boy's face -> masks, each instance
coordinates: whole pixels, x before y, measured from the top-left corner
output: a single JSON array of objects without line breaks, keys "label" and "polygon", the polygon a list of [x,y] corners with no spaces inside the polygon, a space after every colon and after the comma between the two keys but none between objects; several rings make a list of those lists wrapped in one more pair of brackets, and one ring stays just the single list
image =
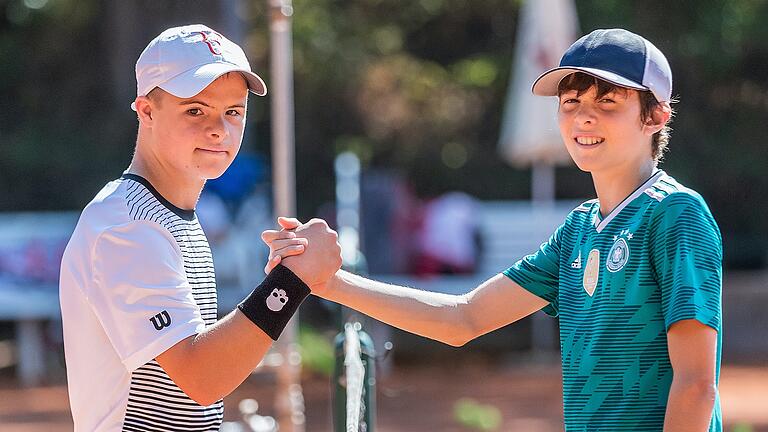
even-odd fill
[{"label": "boy's face", "polygon": [[221,176],[234,159],[240,147],[244,131],[248,90],[245,79],[238,73],[230,73],[220,77],[214,81],[200,93],[190,98],[179,98],[163,91],[159,91],[157,97],[153,94],[149,99],[151,110],[150,126],[154,144],[151,150],[156,161],[169,173],[193,179],[211,179]]},{"label": "boy's face", "polygon": [[597,98],[597,87],[593,86],[579,96],[576,90],[569,90],[559,95],[558,121],[562,138],[571,157],[581,170],[591,172],[617,172],[638,167],[652,159],[651,148],[652,136],[657,130],[641,123],[641,110],[638,91],[628,89],[619,89]]}]

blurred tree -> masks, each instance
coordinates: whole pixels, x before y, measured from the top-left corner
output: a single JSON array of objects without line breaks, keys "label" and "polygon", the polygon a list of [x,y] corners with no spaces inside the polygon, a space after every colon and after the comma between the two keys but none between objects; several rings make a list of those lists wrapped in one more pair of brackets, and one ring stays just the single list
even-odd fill
[{"label": "blurred tree", "polygon": [[[233,0],[224,0],[212,8],[210,2],[199,0],[178,0],[159,2],[148,0],[123,1],[111,0],[0,0],[0,97],[4,102],[0,117],[0,210],[38,210],[82,208],[105,182],[118,176],[129,164],[136,133],[136,117],[128,106],[135,96],[134,64],[147,41],[169,26],[192,22],[207,22],[220,29],[232,27]],[[242,28],[235,28],[227,34],[237,33]]]},{"label": "blurred tree", "polygon": [[[333,199],[332,157],[342,150],[354,150],[368,167],[396,169],[407,176],[424,196],[458,188],[484,199],[528,198],[530,174],[507,167],[496,154],[499,124],[511,63],[519,0],[294,0],[297,179],[300,215],[313,215],[320,204]],[[244,24],[242,36],[253,67],[268,79],[268,0],[211,1],[185,0],[123,2],[116,0],[0,0],[0,97],[4,101],[0,117],[0,210],[79,209],[105,181],[113,177],[128,164],[135,134],[135,119],[127,106],[133,96],[133,63],[147,41],[165,27],[192,21],[205,22],[225,32],[233,15]],[[663,166],[706,197],[722,229],[729,263],[741,266],[764,265],[768,250],[768,223],[761,197],[768,196],[768,153],[764,149],[765,124],[768,117],[768,26],[768,0],[699,0],[661,1],[578,0],[577,6],[583,31],[621,26],[645,35],[668,55],[675,74],[674,94],[679,95],[671,149]],[[249,128],[250,146],[264,153],[269,151],[269,97],[250,101]],[[557,171],[559,198],[589,197],[594,193],[588,176],[571,167]]]}]

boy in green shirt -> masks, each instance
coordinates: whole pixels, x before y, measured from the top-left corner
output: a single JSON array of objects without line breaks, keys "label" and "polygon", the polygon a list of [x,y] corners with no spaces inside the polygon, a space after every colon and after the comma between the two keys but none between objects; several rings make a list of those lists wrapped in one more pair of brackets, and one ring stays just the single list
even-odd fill
[{"label": "boy in green shirt", "polygon": [[[541,75],[532,86],[534,94],[559,98],[558,121],[564,144],[578,167],[591,173],[598,197],[578,206],[540,249],[464,295],[446,295],[380,283],[341,271],[325,285],[311,288],[314,294],[348,306],[402,329],[456,346],[540,310],[559,318],[562,355],[565,427],[567,431],[722,431],[722,421],[717,387],[720,370],[722,245],[719,229],[702,197],[656,167],[668,142],[671,114],[672,74],[665,56],[646,39],[622,29],[596,30],[575,42],[561,59],[560,66]],[[287,231],[264,233],[273,253],[267,271],[280,260],[292,261]],[[288,231],[299,225],[297,220],[280,220]]]}]

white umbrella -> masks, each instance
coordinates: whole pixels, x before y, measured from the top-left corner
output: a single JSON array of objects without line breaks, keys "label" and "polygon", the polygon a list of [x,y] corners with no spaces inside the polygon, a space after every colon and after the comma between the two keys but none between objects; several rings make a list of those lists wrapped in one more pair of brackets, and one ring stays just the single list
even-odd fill
[{"label": "white umbrella", "polygon": [[[555,98],[534,96],[531,91],[531,85],[540,74],[558,65],[561,56],[578,36],[578,20],[573,0],[529,0],[522,3],[516,43],[515,54],[506,104],[502,121],[499,148],[500,152],[507,162],[517,167],[534,166],[534,200],[554,200],[553,166],[571,161],[561,141],[556,122],[557,103]],[[537,183],[537,177],[549,183],[543,187]]]},{"label": "white umbrella", "polygon": [[[499,150],[507,162],[518,167],[532,166],[531,199],[542,210],[553,207],[555,196],[555,166],[569,163],[570,159],[561,140],[556,120],[557,99],[532,95],[531,85],[540,74],[558,65],[561,56],[578,36],[578,20],[573,0],[527,0],[522,4],[517,35],[515,54],[504,114],[502,121]],[[532,316],[532,339],[534,353],[547,353],[554,347],[555,333],[553,324],[540,313]]]}]

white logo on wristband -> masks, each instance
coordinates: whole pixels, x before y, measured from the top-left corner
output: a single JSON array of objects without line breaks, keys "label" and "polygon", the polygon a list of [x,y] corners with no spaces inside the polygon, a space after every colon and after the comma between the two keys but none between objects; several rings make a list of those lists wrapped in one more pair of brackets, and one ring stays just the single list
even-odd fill
[{"label": "white logo on wristband", "polygon": [[282,290],[274,288],[266,300],[266,304],[268,308],[272,311],[277,312],[281,311],[289,299],[286,292]]}]

